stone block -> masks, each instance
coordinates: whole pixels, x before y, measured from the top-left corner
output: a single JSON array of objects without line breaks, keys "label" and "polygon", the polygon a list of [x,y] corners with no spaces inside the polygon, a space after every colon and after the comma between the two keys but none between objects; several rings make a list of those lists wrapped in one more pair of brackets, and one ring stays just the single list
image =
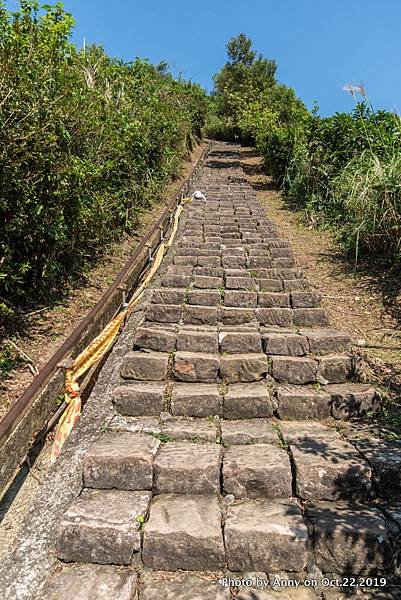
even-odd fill
[{"label": "stone block", "polygon": [[[290,294],[281,293],[259,292],[258,297],[258,305],[263,308],[283,308],[290,307]],[[274,281],[273,279],[269,281]]]},{"label": "stone block", "polygon": [[317,355],[333,354],[351,351],[351,339],[348,334],[336,330],[324,329],[312,330],[314,329],[305,329],[300,331],[301,335],[305,336],[308,340],[310,352]]},{"label": "stone block", "polygon": [[221,307],[219,313],[220,318],[221,322],[225,325],[238,325],[252,322],[255,318],[255,310],[253,309],[240,308],[230,307]]},{"label": "stone block", "polygon": [[146,317],[148,321],[163,323],[176,323],[180,321],[182,312],[182,305],[168,305],[150,304],[146,310]]},{"label": "stone block", "polygon": [[257,305],[257,293],[252,291],[232,290],[226,290],[224,296],[224,302],[225,306],[231,307],[248,308],[255,308]]},{"label": "stone block", "polygon": [[229,571],[238,572],[246,570],[267,573],[278,570],[299,572],[306,566],[308,542],[308,534],[306,526],[303,520],[301,510],[295,502],[273,502],[269,499],[257,499],[255,500],[245,500],[229,507],[225,525],[225,538],[227,562]]},{"label": "stone block", "polygon": [[238,498],[286,498],[292,496],[292,477],[289,457],[286,451],[272,444],[254,444],[246,445],[232,446],[225,451],[223,466],[223,489],[226,494],[231,494]]},{"label": "stone block", "polygon": [[270,268],[272,265],[272,260],[269,254],[267,253],[266,255],[258,256],[249,256],[248,259],[248,267],[251,269],[260,269],[258,268],[266,269]]},{"label": "stone block", "polygon": [[221,423],[221,431],[222,443],[226,446],[245,444],[264,443],[277,444],[279,441],[278,435],[271,421],[259,418],[258,419],[223,421]]},{"label": "stone block", "polygon": [[312,506],[307,507],[307,519],[310,527],[314,553],[317,566],[324,573],[332,573],[357,576],[371,574],[375,575],[388,566],[391,554],[390,542],[383,515],[377,508],[343,503],[334,504],[326,502],[320,502]]},{"label": "stone block", "polygon": [[328,325],[328,317],[326,312],[324,309],[316,308],[297,308],[292,310],[293,316],[292,318],[294,326],[301,327],[310,327],[319,326],[324,327]]},{"label": "stone block", "polygon": [[149,352],[133,352],[133,351],[126,354],[124,357],[121,374],[124,379],[129,379],[149,381],[160,381],[165,379],[167,375],[169,360],[169,355],[165,353]]},{"label": "stone block", "polygon": [[66,568],[56,573],[47,583],[44,589],[37,598],[37,600],[117,600],[132,600],[137,588],[137,574],[132,571],[122,571],[113,566],[89,564],[87,565],[75,565],[70,568]]},{"label": "stone block", "polygon": [[84,485],[89,488],[131,490],[151,490],[153,478],[153,462],[159,443],[158,439],[146,434],[134,434],[126,432],[106,432],[89,450],[85,456],[83,466]]},{"label": "stone block", "polygon": [[219,306],[221,301],[221,296],[220,291],[216,290],[191,290],[188,295],[188,303],[192,305],[207,306]]},{"label": "stone block", "polygon": [[260,292],[282,292],[283,290],[283,285],[281,280],[277,279],[259,279],[258,284],[259,282],[259,288]]},{"label": "stone block", "polygon": [[212,416],[221,414],[221,397],[218,390],[217,385],[209,384],[177,384],[174,385],[171,402],[171,413],[175,416],[204,417]]},{"label": "stone block", "polygon": [[337,439],[341,439],[339,433],[334,429],[324,425],[316,421],[299,422],[291,421],[281,421],[279,425],[284,441],[289,444],[297,444],[304,441],[313,442],[317,440]]},{"label": "stone block", "polygon": [[138,516],[146,517],[151,496],[150,492],[145,492],[106,490],[84,490],[81,495],[70,507],[62,517],[56,537],[56,554],[59,559],[65,562],[80,562],[106,564],[126,565],[130,564],[133,553],[140,551],[140,523],[137,519]]},{"label": "stone block", "polygon": [[216,381],[218,375],[220,363],[220,359],[218,355],[196,352],[177,352],[174,359],[174,365],[173,369],[174,375],[179,381],[192,382],[201,382],[212,383]]},{"label": "stone block", "polygon": [[396,440],[362,439],[356,438],[353,443],[372,468],[373,480],[377,495],[383,498],[399,498],[401,491],[401,442]]},{"label": "stone block", "polygon": [[207,418],[187,418],[175,417],[164,421],[161,427],[161,432],[169,437],[173,441],[189,440],[195,442],[216,442],[217,438],[217,431],[215,423]]},{"label": "stone block", "polygon": [[218,337],[217,332],[209,331],[200,331],[185,329],[181,329],[177,337],[177,351],[193,352],[216,353],[219,351]]},{"label": "stone block", "polygon": [[284,289],[285,292],[295,292],[309,290],[310,286],[309,282],[305,279],[301,279],[297,278],[298,279],[284,280],[282,281]]},{"label": "stone block", "polygon": [[332,416],[337,419],[345,420],[355,417],[361,417],[365,416],[369,413],[375,414],[381,409],[383,401],[379,394],[374,387],[367,384],[345,383],[347,384],[338,384],[326,385],[326,391],[331,395],[331,400]]},{"label": "stone block", "polygon": [[147,416],[158,415],[163,411],[164,403],[164,395],[165,385],[160,383],[136,383],[120,386],[114,390],[113,397],[113,403],[116,411],[122,415],[131,416]]},{"label": "stone block", "polygon": [[197,257],[195,256],[175,256],[174,259],[174,265],[181,266],[189,266],[194,267],[197,263]]},{"label": "stone block", "polygon": [[280,383],[288,383],[301,385],[308,383],[312,383],[316,381],[317,369],[317,363],[313,359],[301,357],[275,356],[270,357],[271,365],[271,373],[275,380]]},{"label": "stone block", "polygon": [[173,330],[143,326],[145,327],[140,327],[136,330],[134,338],[134,347],[140,348],[144,348],[158,352],[174,352],[176,347],[176,332]]},{"label": "stone block", "polygon": [[221,524],[221,511],[216,497],[212,496],[190,495],[171,495],[160,495],[154,499],[151,507],[149,521],[145,524],[142,557],[145,567],[157,570],[169,571],[186,570],[200,571],[204,570],[217,571],[225,564],[225,555]]},{"label": "stone block", "polygon": [[258,308],[255,312],[256,318],[259,323],[266,325],[275,325],[283,327],[287,327],[292,325],[292,315],[293,311],[288,308]]},{"label": "stone block", "polygon": [[234,353],[263,353],[261,338],[260,334],[256,332],[230,332],[224,331],[219,333],[219,344],[221,352]]},{"label": "stone block", "polygon": [[201,289],[218,289],[223,285],[223,281],[222,277],[200,276],[198,275],[194,277],[193,287]]},{"label": "stone block", "polygon": [[331,413],[331,396],[324,391],[315,389],[309,386],[285,385],[278,387],[276,393],[278,401],[277,413],[280,419],[300,420],[317,419],[325,419],[329,417]]},{"label": "stone block", "polygon": [[215,307],[201,306],[185,305],[183,313],[183,321],[185,324],[204,325],[217,325],[218,309]]},{"label": "stone block", "polygon": [[263,341],[264,352],[269,355],[294,356],[303,356],[308,353],[309,349],[308,343],[305,337],[297,334],[287,333],[280,333],[270,332],[262,335]]},{"label": "stone block", "polygon": [[232,255],[226,255],[222,257],[222,264],[223,268],[234,269],[245,269],[246,267],[246,257],[244,256]]},{"label": "stone block", "polygon": [[353,364],[352,357],[348,355],[342,355],[329,355],[318,357],[318,374],[319,378],[324,380],[328,383],[343,383],[353,376]]},{"label": "stone block", "polygon": [[296,485],[297,495],[306,500],[337,500],[342,498],[353,499],[362,499],[368,496],[371,486],[371,470],[368,463],[364,461],[352,445],[340,438],[332,439],[307,439],[291,446],[296,475]]},{"label": "stone block", "polygon": [[230,596],[229,588],[224,588],[217,582],[204,579],[186,576],[186,580],[182,581],[177,581],[155,580],[146,582],[141,592],[141,600],[228,600]]},{"label": "stone block", "polygon": [[195,267],[194,272],[195,276],[202,276],[219,278],[223,278],[224,274],[224,269],[221,267],[203,267],[197,266],[199,267]]},{"label": "stone block", "polygon": [[227,277],[225,286],[227,290],[236,290],[257,291],[257,284],[254,278],[248,277]]},{"label": "stone block", "polygon": [[220,361],[220,374],[223,381],[227,383],[248,382],[257,381],[261,379],[267,374],[268,370],[267,357],[263,354],[249,353],[245,354],[222,355]]},{"label": "stone block", "polygon": [[319,292],[298,291],[300,292],[295,291],[291,293],[291,304],[294,309],[299,308],[313,308],[318,307],[321,301],[322,297]]},{"label": "stone block", "polygon": [[218,255],[210,256],[198,256],[197,266],[206,267],[217,268],[221,267],[221,257]]},{"label": "stone block", "polygon": [[183,274],[165,274],[161,279],[161,285],[165,287],[180,288],[185,288],[189,286],[191,282],[191,276]]},{"label": "stone block", "polygon": [[237,419],[248,419],[270,417],[273,415],[273,407],[267,386],[262,383],[252,383],[250,384],[243,384],[231,385],[228,391],[223,398],[223,417],[226,419],[236,420]]},{"label": "stone block", "polygon": [[220,494],[220,474],[222,458],[222,447],[215,443],[195,443],[188,441],[168,442],[160,448],[157,454],[154,465],[154,494]]},{"label": "stone block", "polygon": [[152,303],[156,304],[165,305],[179,305],[184,303],[186,292],[185,288],[180,289],[152,289],[151,295],[152,293],[151,299]]}]

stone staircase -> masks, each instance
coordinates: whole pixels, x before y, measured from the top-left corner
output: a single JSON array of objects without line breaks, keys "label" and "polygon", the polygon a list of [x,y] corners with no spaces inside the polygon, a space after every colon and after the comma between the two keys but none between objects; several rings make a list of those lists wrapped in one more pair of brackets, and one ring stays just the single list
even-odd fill
[{"label": "stone staircase", "polygon": [[55,574],[40,597],[49,600],[64,600],[66,586],[75,591],[77,599],[204,600],[228,599],[249,600],[335,598],[332,591],[315,586],[283,591],[222,587],[216,580],[239,576],[280,577],[301,582],[327,574],[381,577],[394,567],[397,541],[400,537],[401,518],[390,501],[400,490],[401,447],[395,443],[365,445],[357,438],[348,440],[337,430],[335,423],[379,411],[382,401],[373,386],[360,382],[361,358],[353,354],[349,335],[330,329],[325,311],[320,308],[320,294],[313,290],[296,264],[288,241],[281,239],[257,202],[256,193],[244,178],[235,147],[221,145],[210,154],[197,187],[206,193],[207,202],[194,200],[184,211],[178,237],[162,267],[154,288],[149,291],[144,320],[135,333],[132,349],[123,359],[120,384],[112,399],[117,415],[84,458],[83,491],[61,519],[55,552],[62,563],[74,563]]}]

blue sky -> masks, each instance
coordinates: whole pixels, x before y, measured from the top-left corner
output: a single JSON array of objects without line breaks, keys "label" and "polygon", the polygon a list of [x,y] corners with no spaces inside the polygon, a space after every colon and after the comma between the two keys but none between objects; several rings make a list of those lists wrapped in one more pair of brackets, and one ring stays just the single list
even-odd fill
[{"label": "blue sky", "polygon": [[[175,70],[211,90],[213,75],[226,61],[225,44],[230,37],[242,32],[253,40],[255,49],[278,62],[278,76],[280,81],[293,87],[310,108],[316,99],[322,115],[353,109],[353,101],[350,95],[342,91],[343,84],[363,82],[375,107],[401,111],[401,4],[400,0],[274,0],[203,0],[196,2],[180,0],[65,0],[64,5],[74,16],[77,22],[73,40],[81,46],[84,36],[88,42],[102,43],[109,54],[128,60],[139,56],[149,58],[153,63],[166,59]],[[16,6],[16,0],[9,0],[8,6]]]}]

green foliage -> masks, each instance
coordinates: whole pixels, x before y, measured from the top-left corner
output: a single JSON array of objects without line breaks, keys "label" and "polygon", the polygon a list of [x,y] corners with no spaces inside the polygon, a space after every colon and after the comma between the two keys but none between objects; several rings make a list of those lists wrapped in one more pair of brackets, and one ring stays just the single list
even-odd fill
[{"label": "green foliage", "polygon": [[200,135],[207,109],[205,93],[198,85],[172,78],[164,65],[155,67],[143,59],[128,63],[109,58],[102,48],[94,46],[81,52],[69,42],[74,18],[59,5],[41,7],[35,0],[21,0],[19,12],[9,13],[0,2],[0,294],[7,310],[34,296],[44,295],[66,277],[81,269],[87,261],[99,255],[104,247],[135,227],[143,210],[157,198],[166,182],[178,172],[182,159],[191,147],[193,138]]}]

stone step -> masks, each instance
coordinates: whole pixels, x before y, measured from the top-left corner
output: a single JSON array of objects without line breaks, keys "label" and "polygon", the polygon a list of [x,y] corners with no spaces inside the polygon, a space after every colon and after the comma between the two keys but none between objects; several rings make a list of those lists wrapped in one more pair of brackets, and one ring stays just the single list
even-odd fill
[{"label": "stone step", "polygon": [[60,523],[56,540],[56,554],[61,561],[69,562],[126,565],[130,564],[134,553],[139,553],[141,548],[141,522],[147,514],[152,493],[144,491],[90,490],[84,489],[81,495],[70,507],[64,515]]},{"label": "stone step", "polygon": [[65,568],[54,575],[46,584],[45,589],[41,591],[36,600],[61,600],[132,600],[135,596],[137,589],[138,577],[136,572],[131,570],[122,570],[113,566],[98,565],[92,564],[84,564],[80,565],[74,565],[70,568]]},{"label": "stone step", "polygon": [[318,383],[316,387],[309,385],[278,385],[275,391],[275,397],[277,401],[276,413],[280,419],[306,420],[311,419],[325,419],[331,416],[341,420],[366,416],[367,413],[376,413],[381,408],[382,400],[375,388],[367,384],[346,383],[342,384],[332,384],[324,386]]}]

